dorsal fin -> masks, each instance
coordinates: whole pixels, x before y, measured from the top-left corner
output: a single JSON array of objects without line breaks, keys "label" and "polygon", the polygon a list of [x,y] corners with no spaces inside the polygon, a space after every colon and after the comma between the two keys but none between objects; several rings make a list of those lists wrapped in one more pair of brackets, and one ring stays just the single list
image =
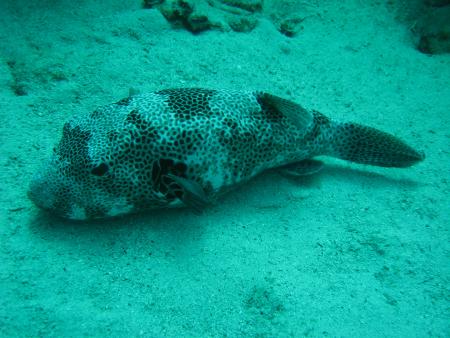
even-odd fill
[{"label": "dorsal fin", "polygon": [[257,99],[262,109],[274,110],[280,113],[285,116],[300,130],[306,129],[310,126],[313,121],[313,115],[307,110],[300,105],[291,101],[267,93],[261,92],[257,95]]}]

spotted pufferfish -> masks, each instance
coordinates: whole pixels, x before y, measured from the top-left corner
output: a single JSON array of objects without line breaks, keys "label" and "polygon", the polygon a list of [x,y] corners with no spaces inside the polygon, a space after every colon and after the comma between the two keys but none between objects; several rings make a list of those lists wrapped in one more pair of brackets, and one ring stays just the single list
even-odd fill
[{"label": "spotted pufferfish", "polygon": [[181,88],[134,95],[84,114],[77,115],[64,125],[61,139],[50,158],[31,180],[28,197],[39,207],[65,218],[79,220],[103,218],[158,208],[188,206],[199,211],[231,188],[248,180],[267,169],[279,167],[288,175],[301,175],[316,173],[323,165],[313,157],[327,155],[358,163],[387,167],[408,167],[424,159],[424,154],[414,149],[393,135],[359,124],[333,121],[317,111],[307,109],[296,103],[264,92]]}]

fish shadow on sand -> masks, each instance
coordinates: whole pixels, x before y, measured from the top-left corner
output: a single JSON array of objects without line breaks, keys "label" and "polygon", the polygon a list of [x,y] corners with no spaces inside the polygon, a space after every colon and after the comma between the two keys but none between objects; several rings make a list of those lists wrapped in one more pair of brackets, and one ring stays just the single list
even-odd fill
[{"label": "fish shadow on sand", "polygon": [[[222,213],[221,208],[233,208],[233,213],[238,214],[242,211],[236,208],[235,201],[239,201],[240,208],[253,208],[256,199],[252,194],[261,195],[264,191],[260,188],[271,190],[281,189],[281,199],[284,192],[289,193],[289,185],[293,184],[293,189],[299,189],[320,188],[319,182],[329,179],[336,179],[344,186],[358,186],[361,191],[370,189],[387,191],[386,189],[398,190],[402,188],[415,189],[423,184],[407,177],[406,173],[399,176],[393,176],[389,173],[383,174],[378,167],[375,171],[368,167],[356,168],[352,166],[335,164],[331,163],[324,166],[323,170],[316,174],[298,177],[286,177],[275,170],[271,170],[219,198],[216,204],[208,207],[199,216],[187,208],[177,209],[166,209],[154,210],[138,214],[127,215],[115,218],[87,221],[72,221],[53,216],[45,212],[39,211],[30,219],[30,229],[42,238],[60,241],[75,241],[80,245],[100,245],[109,239],[125,236],[132,237],[139,233],[143,241],[147,237],[144,232],[150,232],[157,237],[165,237],[167,241],[173,241],[178,242],[195,237],[211,224],[217,222],[217,215]],[[245,205],[246,198],[241,195],[246,195],[252,201]],[[288,185],[275,183],[284,179]]]},{"label": "fish shadow on sand", "polygon": [[[391,168],[383,168],[368,166],[358,167],[355,165],[342,161],[342,164],[326,164],[320,172],[311,176],[300,177],[297,181],[308,185],[314,183],[316,178],[324,179],[325,180],[330,177],[335,177],[344,184],[356,184],[365,186],[369,186],[374,189],[384,189],[388,187],[395,189],[400,187],[409,188],[415,188],[420,186],[423,184],[415,180],[405,171],[404,174],[394,176]],[[294,177],[291,181],[296,181]],[[397,169],[398,173],[401,169]]]}]

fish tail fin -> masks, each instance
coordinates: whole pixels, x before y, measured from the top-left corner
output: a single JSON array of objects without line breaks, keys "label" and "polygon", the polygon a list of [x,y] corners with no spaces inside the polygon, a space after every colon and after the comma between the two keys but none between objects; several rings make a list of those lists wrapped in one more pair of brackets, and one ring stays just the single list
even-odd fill
[{"label": "fish tail fin", "polygon": [[358,163],[384,167],[408,167],[418,162],[422,161],[425,157],[424,153],[416,150],[395,136],[385,132],[366,126],[353,123],[334,123],[331,129],[330,142],[330,146],[328,149],[327,155]]}]

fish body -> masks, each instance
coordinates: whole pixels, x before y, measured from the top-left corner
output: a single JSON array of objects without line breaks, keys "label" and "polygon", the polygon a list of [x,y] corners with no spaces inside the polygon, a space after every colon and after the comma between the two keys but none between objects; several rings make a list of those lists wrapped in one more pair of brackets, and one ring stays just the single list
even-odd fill
[{"label": "fish body", "polygon": [[180,88],[135,95],[87,113],[77,115],[64,124],[62,136],[52,155],[31,181],[28,195],[36,205],[65,218],[78,220],[109,217],[157,208],[187,206],[200,209],[229,189],[248,180],[267,169],[284,166],[287,172],[306,173],[320,170],[320,163],[311,159],[319,155],[328,155],[359,163],[389,167],[407,167],[423,159],[424,155],[393,136],[373,128],[353,123],[334,122],[317,111],[306,109],[296,103],[264,92],[250,91],[215,90],[196,88]]}]

